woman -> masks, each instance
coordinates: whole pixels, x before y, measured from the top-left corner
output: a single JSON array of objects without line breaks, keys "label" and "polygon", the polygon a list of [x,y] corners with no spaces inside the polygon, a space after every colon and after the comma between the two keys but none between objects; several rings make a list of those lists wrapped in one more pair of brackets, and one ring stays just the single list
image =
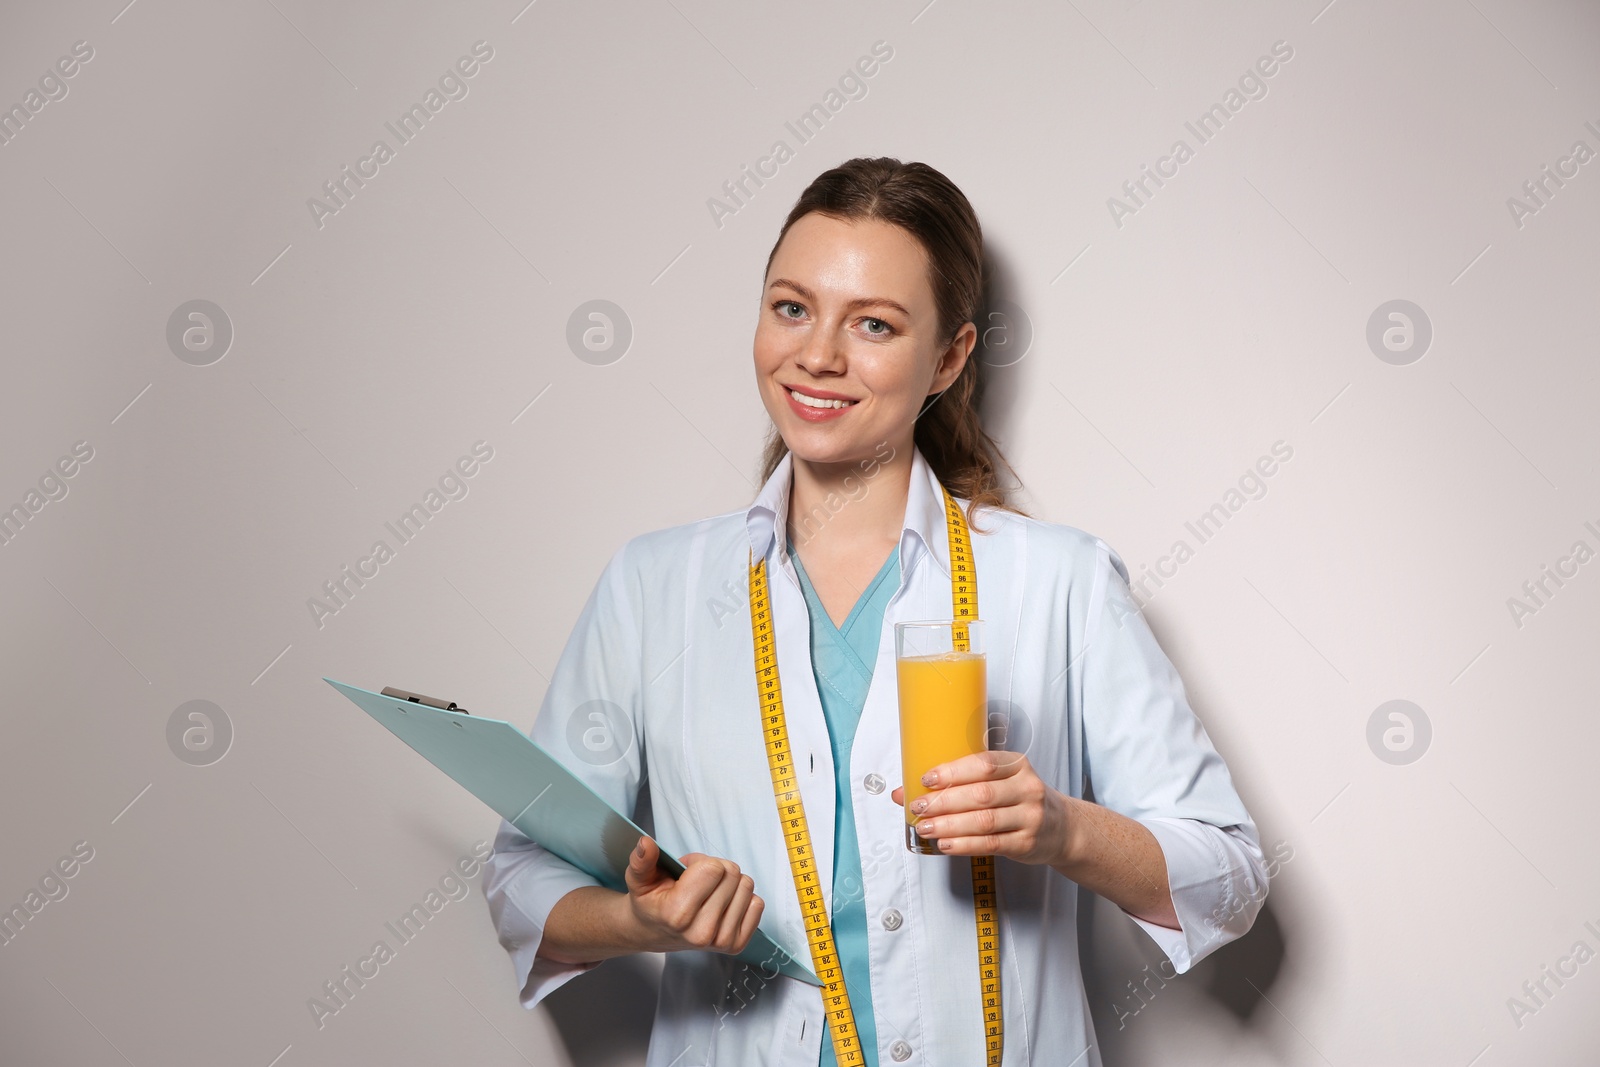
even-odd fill
[{"label": "woman", "polygon": [[[657,844],[641,837],[621,893],[602,887],[503,822],[483,887],[528,1007],[605,958],[643,951],[668,952],[649,1051],[649,1065],[758,1064],[1099,1064],[1076,951],[1078,886],[1112,900],[1155,940],[1178,973],[1250,928],[1268,883],[1256,828],[1145,620],[1131,602],[1124,562],[1103,540],[1071,527],[1036,521],[1007,506],[997,473],[1005,464],[977,418],[974,349],[982,281],[982,231],[964,195],[934,168],[890,159],[854,159],[817,177],[790,212],[769,259],[753,349],[758,390],[774,425],[762,490],[749,508],[632,539],[609,561],[566,646],[530,735],[624,812],[647,779],[657,841],[688,868],[676,881],[656,870]],[[913,855],[905,844],[898,726],[893,623],[952,617],[952,531],[967,525],[986,635],[990,708],[1008,728],[986,751],[931,768],[916,831],[944,855]],[[839,967],[823,989],[779,973],[775,964],[736,960],[757,927],[811,965],[791,817],[780,818],[754,661],[766,625],[775,644],[787,741],[825,911],[810,921],[835,943]],[[992,855],[998,905],[999,991],[982,992],[973,862]]]}]

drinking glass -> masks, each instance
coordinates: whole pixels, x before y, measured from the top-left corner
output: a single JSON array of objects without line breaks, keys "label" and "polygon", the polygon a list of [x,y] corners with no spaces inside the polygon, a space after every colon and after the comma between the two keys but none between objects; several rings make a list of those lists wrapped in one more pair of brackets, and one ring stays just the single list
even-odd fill
[{"label": "drinking glass", "polygon": [[974,620],[896,623],[895,628],[896,656],[907,849],[916,854],[941,855],[936,842],[921,838],[913,828],[918,817],[911,811],[912,802],[931,790],[922,784],[921,776],[934,766],[987,748],[986,664],[982,622]]}]

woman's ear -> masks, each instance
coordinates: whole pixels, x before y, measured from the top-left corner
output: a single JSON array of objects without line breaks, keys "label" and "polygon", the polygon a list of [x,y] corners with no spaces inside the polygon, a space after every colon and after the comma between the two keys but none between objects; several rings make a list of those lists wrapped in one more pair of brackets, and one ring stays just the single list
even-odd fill
[{"label": "woman's ear", "polygon": [[945,389],[955,382],[964,368],[975,346],[977,335],[976,326],[969,321],[961,326],[942,354],[929,390],[930,395]]}]

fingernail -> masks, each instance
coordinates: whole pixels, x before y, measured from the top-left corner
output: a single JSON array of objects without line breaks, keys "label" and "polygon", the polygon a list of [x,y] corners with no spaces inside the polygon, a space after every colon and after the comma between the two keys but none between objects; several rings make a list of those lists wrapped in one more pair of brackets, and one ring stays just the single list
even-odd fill
[{"label": "fingernail", "polygon": [[936,785],[939,779],[937,771],[931,770],[922,776],[922,783],[927,786],[932,786]]},{"label": "fingernail", "polygon": [[914,801],[911,807],[913,812],[920,813],[926,810],[928,806],[928,799],[924,797]]}]

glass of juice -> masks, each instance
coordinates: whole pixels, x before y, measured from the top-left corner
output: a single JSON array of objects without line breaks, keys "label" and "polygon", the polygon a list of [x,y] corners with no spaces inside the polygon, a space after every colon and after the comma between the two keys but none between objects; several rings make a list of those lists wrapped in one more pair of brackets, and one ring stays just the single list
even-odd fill
[{"label": "glass of juice", "polygon": [[977,620],[897,623],[895,627],[897,672],[907,847],[914,854],[941,855],[936,842],[919,837],[912,826],[918,818],[911,810],[911,803],[931,790],[922,784],[921,776],[934,766],[987,748],[986,663],[981,622]]}]

